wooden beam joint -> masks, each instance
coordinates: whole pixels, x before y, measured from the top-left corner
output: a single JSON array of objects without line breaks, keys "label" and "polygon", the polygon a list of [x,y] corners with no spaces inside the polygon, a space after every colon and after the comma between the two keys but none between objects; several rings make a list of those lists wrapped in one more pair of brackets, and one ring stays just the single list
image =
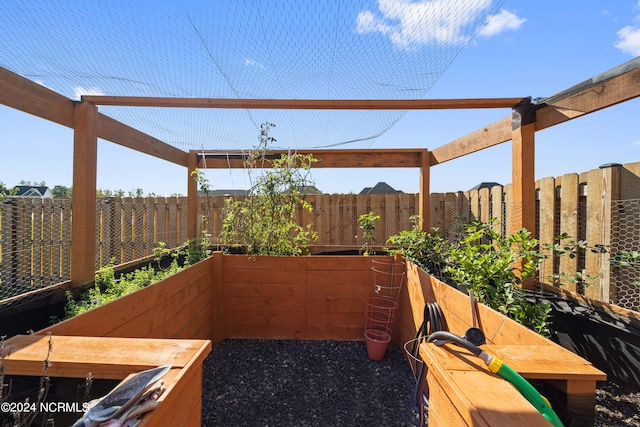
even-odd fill
[{"label": "wooden beam joint", "polygon": [[531,97],[522,100],[524,101],[513,107],[512,112],[512,130],[514,131],[522,127],[536,122],[536,105],[531,103]]}]

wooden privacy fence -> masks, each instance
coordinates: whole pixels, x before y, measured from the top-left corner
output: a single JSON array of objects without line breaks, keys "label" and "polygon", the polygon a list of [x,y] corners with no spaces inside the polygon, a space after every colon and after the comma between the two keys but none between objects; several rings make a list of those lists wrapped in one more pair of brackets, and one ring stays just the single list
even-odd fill
[{"label": "wooden privacy fence", "polygon": [[[536,229],[533,234],[544,243],[552,243],[555,236],[565,232],[574,239],[586,240],[589,245],[601,244],[610,245],[611,250],[640,250],[640,209],[630,205],[640,198],[640,162],[630,164],[542,179],[536,182]],[[71,257],[71,199],[14,198],[0,206],[0,299],[69,279]],[[96,239],[96,269],[114,260],[117,265],[151,255],[158,242],[164,242],[169,247],[175,247],[187,242],[187,197],[151,198],[99,198],[96,208],[97,216]],[[317,247],[358,249],[365,243],[357,220],[361,215],[372,211],[381,217],[376,223],[373,246],[383,247],[388,237],[411,227],[410,217],[417,214],[418,198],[417,194],[357,194],[309,195],[308,199],[314,208],[312,212],[298,212],[300,224],[312,224],[318,235]],[[495,217],[500,231],[507,233],[510,215],[511,186],[498,186],[457,193],[431,193],[430,226],[444,230],[457,220],[477,219],[486,222]],[[602,301],[620,303],[627,308],[638,310],[639,299],[637,288],[631,284],[636,277],[629,271],[612,271],[609,265],[609,254],[598,255],[588,252],[583,256],[574,258],[564,257],[543,262],[541,278],[560,272],[578,272],[598,277],[595,283],[583,290],[586,295]],[[225,196],[201,198],[201,214],[207,218],[206,224],[213,243],[217,243],[225,213]],[[576,290],[575,286],[568,283],[569,290]],[[628,275],[621,279],[619,272]]]}]

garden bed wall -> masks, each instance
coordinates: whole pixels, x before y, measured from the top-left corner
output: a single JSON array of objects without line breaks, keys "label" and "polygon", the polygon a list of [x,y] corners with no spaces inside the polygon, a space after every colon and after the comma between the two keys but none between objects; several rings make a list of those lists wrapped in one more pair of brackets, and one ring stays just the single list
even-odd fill
[{"label": "garden bed wall", "polygon": [[276,257],[225,255],[223,259],[221,313],[223,324],[223,337],[228,338],[258,338],[363,340],[365,306],[362,298],[373,295],[372,259],[391,259],[391,257],[329,256]]},{"label": "garden bed wall", "polygon": [[209,258],[159,282],[85,313],[41,330],[39,334],[51,333],[55,335],[101,337],[141,338],[178,338],[211,339],[213,323],[213,296],[212,277],[215,258]]},{"label": "garden bed wall", "polygon": [[[437,301],[442,310],[450,331],[459,335],[464,335],[465,331],[473,324],[469,299],[468,295],[457,290],[427,273],[411,262],[407,262],[407,285],[401,293],[398,319],[396,325],[398,344],[402,344],[414,337],[423,320],[425,303]],[[478,316],[480,320],[479,328],[483,329],[488,340],[497,345],[511,345],[525,342],[531,345],[548,345],[550,341],[538,334],[482,304],[477,304]]]},{"label": "garden bed wall", "polygon": [[209,258],[169,278],[100,307],[42,330],[38,334],[109,337],[209,339],[217,343],[226,338],[319,339],[358,340],[363,339],[365,305],[363,298],[373,295],[372,259],[392,259],[387,256],[311,256],[291,257],[227,255],[217,252]]}]

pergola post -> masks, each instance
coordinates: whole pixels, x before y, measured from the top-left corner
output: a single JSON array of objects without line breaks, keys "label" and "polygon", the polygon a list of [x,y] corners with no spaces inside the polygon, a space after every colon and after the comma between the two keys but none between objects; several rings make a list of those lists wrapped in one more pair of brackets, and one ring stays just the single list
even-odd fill
[{"label": "pergola post", "polygon": [[73,170],[72,215],[71,249],[72,259],[70,272],[72,288],[91,282],[95,279],[96,239],[96,192],[97,170],[97,145],[99,122],[98,108],[89,102],[83,102],[75,105],[74,112],[74,147]]},{"label": "pergola post", "polygon": [[187,239],[191,240],[197,238],[198,216],[198,186],[197,177],[192,173],[198,168],[198,155],[196,151],[193,150],[189,151],[187,165],[188,180],[187,187]]},{"label": "pergola post", "polygon": [[511,219],[509,230],[511,235],[525,227],[530,233],[535,233],[535,135],[536,113],[535,106],[526,100],[512,109],[512,166]]},{"label": "pergola post", "polygon": [[421,227],[423,231],[429,231],[430,227],[430,177],[431,155],[429,151],[425,149],[424,151],[420,153],[420,174],[419,197],[419,216],[422,220]]},{"label": "pergola post", "polygon": [[[513,108],[512,114],[512,165],[511,220],[509,234],[513,234],[524,228],[535,235],[535,216],[536,212],[535,205],[535,136],[536,114],[534,106],[528,102],[524,102]],[[531,289],[535,286],[535,281],[527,280],[522,282],[522,288]],[[514,266],[518,270],[522,270],[523,260],[518,260]]]}]

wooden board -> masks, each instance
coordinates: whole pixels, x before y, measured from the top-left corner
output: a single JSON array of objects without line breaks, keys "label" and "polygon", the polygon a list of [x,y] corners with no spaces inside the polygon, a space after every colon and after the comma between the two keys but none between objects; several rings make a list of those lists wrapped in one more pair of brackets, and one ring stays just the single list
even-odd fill
[{"label": "wooden board", "polygon": [[[536,186],[539,190],[539,229],[537,237],[541,244],[540,247],[543,248],[545,244],[553,244],[556,235],[555,224],[555,208],[556,204],[555,189],[556,187],[554,178],[545,178],[536,182]],[[550,256],[542,262],[540,273],[540,280],[544,282],[549,282],[549,276],[554,275],[554,258]]]},{"label": "wooden board", "polygon": [[[561,207],[560,224],[560,233],[566,233],[574,240],[579,239],[579,223],[578,219],[579,213],[579,180],[577,174],[566,174],[561,177],[561,182],[560,203]],[[567,256],[562,256],[559,261],[559,272],[564,272],[572,274],[578,271],[578,257],[571,258]],[[576,284],[571,282],[566,284],[566,290],[576,292]]]},{"label": "wooden board", "polygon": [[365,305],[363,299],[373,294],[372,260],[391,260],[391,257],[383,256],[370,257],[352,256],[270,257],[250,257],[225,254],[223,258],[221,319],[225,337],[244,338],[296,338],[319,339],[363,339]]},{"label": "wooden board", "polygon": [[[153,336],[161,338],[169,338],[183,327],[183,323],[193,317],[188,313],[195,313],[206,307],[212,313],[203,315],[203,322],[212,317],[213,305],[203,306],[203,301],[212,302],[211,273],[212,258],[203,261],[164,280],[100,307],[42,330],[38,334],[51,333],[57,335],[143,337],[150,336],[153,331],[162,331],[163,336]],[[209,339],[209,336],[192,336],[191,338],[200,338]],[[212,329],[209,323],[204,330]],[[197,326],[193,329],[201,329]]]},{"label": "wooden board", "polygon": [[[47,371],[47,375],[74,378],[85,378],[90,371],[94,378],[122,379],[132,372],[148,369],[159,366],[168,365],[179,368],[186,366],[195,354],[210,349],[210,343],[203,340],[169,340],[119,338],[50,336],[44,336],[43,335],[18,335],[6,341],[5,345],[10,353],[4,360],[7,374],[39,376],[43,373],[43,362],[48,358],[51,365]],[[51,351],[48,356],[49,344],[51,345]]]},{"label": "wooden board", "polygon": [[[491,355],[497,357],[525,378],[530,379],[554,379],[592,381],[592,393],[595,392],[595,381],[606,380],[606,375],[590,363],[566,349],[556,345],[549,345],[542,347],[522,344],[520,345],[485,345],[480,347]],[[464,348],[450,344],[440,346],[431,343],[422,345],[421,351],[430,358],[436,359],[448,370],[469,371],[486,370],[484,362]]]}]

